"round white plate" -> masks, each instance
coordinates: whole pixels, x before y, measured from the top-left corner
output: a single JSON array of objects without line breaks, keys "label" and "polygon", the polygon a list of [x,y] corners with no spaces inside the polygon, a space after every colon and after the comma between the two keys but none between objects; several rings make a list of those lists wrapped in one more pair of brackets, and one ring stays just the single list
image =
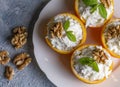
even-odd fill
[{"label": "round white plate", "polygon": [[[120,75],[120,67],[118,66],[119,62],[119,59],[113,57],[114,63],[115,61],[114,70],[111,76],[105,81],[99,84],[89,85],[91,84],[86,84],[77,79],[72,72],[70,66],[70,55],[61,55],[57,53],[50,49],[50,48],[46,43],[44,37],[45,39],[45,34],[44,32],[46,25],[50,18],[55,16],[56,15],[60,13],[67,12],[75,14],[74,13],[74,6],[73,1],[75,0],[52,0],[47,4],[41,12],[37,21],[35,25],[33,35],[34,53],[39,66],[44,73],[45,73],[49,80],[53,83],[58,87],[119,87]],[[87,29],[87,35],[88,33],[86,44],[96,44],[101,45],[100,38],[100,30],[102,29]],[[120,7],[119,3],[120,4],[119,0],[114,0],[115,2],[115,10],[114,17],[119,17],[120,11],[118,10]]]}]

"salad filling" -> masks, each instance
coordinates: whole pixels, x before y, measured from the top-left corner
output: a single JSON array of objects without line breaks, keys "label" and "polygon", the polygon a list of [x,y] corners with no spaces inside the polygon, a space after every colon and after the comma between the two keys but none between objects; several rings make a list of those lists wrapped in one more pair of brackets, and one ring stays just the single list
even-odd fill
[{"label": "salad filling", "polygon": [[74,52],[73,57],[73,65],[74,69],[78,75],[85,79],[90,80],[88,81],[93,81],[100,80],[104,78],[108,78],[108,77],[110,74],[112,70],[110,70],[110,68],[112,65],[112,60],[110,55],[107,51],[103,50],[104,49],[100,46],[89,46],[82,49],[83,50],[78,50]]},{"label": "salad filling", "polygon": [[113,11],[113,6],[111,0],[79,0],[79,6],[78,4],[79,13],[81,17],[82,20],[83,18],[86,22],[86,27],[87,27],[90,26],[88,27],[92,26],[96,27],[98,25],[102,26],[103,25],[105,20],[108,19]]},{"label": "salad filling", "polygon": [[58,15],[56,16],[55,16],[53,20],[48,23],[47,28],[47,34],[46,38],[48,38],[52,45],[54,47],[60,50],[68,51],[73,49],[74,48],[78,45],[79,45],[83,37],[83,33],[82,28],[79,22],[71,17],[72,16],[66,15]]}]

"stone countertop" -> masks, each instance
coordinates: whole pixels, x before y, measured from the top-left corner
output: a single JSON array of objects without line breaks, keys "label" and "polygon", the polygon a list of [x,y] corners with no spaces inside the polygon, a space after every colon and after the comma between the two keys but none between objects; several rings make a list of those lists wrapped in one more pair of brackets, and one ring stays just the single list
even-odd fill
[{"label": "stone countertop", "polygon": [[[15,66],[12,62],[10,62],[6,65],[9,65],[13,67],[15,71],[15,75],[13,79],[13,80],[10,81],[5,78],[4,77],[4,72],[5,66],[1,65],[0,66],[0,87],[55,87],[47,78],[44,74],[40,69],[38,66],[33,53],[32,35],[33,30],[34,26],[35,23],[37,19],[42,8],[46,5],[49,0],[0,0],[0,50],[5,50],[9,51],[10,55],[10,58],[13,59],[16,54],[23,52],[27,52],[31,55],[32,59],[32,61],[30,65],[23,70],[21,71],[17,70]],[[15,50],[13,46],[12,46],[10,42],[12,34],[12,29],[17,26],[21,26],[19,25],[23,25],[27,27],[28,29],[29,36],[28,37],[28,41],[26,45],[22,48],[18,50]]]}]

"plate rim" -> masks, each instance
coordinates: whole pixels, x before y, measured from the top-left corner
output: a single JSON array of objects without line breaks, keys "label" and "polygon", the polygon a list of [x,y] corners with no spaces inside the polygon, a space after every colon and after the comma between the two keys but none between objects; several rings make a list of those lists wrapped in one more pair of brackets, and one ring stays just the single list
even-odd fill
[{"label": "plate rim", "polygon": [[35,51],[34,43],[35,45],[34,41],[33,37],[34,39],[34,34],[36,26],[39,24],[39,20],[42,12],[43,12],[44,8],[46,8],[49,3],[53,1],[54,0],[49,0],[47,3],[42,9],[39,13],[39,15],[34,25],[32,37],[33,46],[33,50],[34,56],[36,60],[37,64],[39,67],[39,68],[44,74],[47,78],[54,86],[58,87],[55,82],[52,82],[54,81],[50,79],[50,78],[43,69],[43,67],[42,69],[38,62],[38,60],[35,55],[36,54]]},{"label": "plate rim", "polygon": [[[38,60],[35,55],[36,53],[35,54],[35,49],[34,44],[35,46],[34,39],[33,40],[34,36],[35,28],[37,28],[37,26],[38,26],[41,14],[48,5],[50,3],[55,0],[49,0],[47,3],[42,9],[39,13],[39,15],[37,19],[37,20],[34,25],[32,38],[33,44],[33,51],[37,64],[41,70],[45,75],[49,81],[53,84],[58,87],[60,87],[57,83],[53,81],[49,75],[47,75],[45,70],[39,65]],[[90,87],[91,87],[91,86],[90,85]]]}]

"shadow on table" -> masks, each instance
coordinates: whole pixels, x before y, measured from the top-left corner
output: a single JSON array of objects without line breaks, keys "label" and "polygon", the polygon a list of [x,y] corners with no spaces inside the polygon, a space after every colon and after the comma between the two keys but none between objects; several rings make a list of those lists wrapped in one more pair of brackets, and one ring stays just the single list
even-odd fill
[{"label": "shadow on table", "polygon": [[[29,33],[28,40],[28,47],[27,45],[28,48],[27,49],[33,59],[31,65],[32,63],[32,68],[34,69],[35,68],[36,69],[37,67],[38,72],[42,72],[39,68],[37,64],[37,62],[34,55],[34,50],[32,38],[33,34],[33,31],[35,23],[37,20],[41,11],[43,8],[50,0],[48,0],[41,2],[41,3],[37,9],[35,11],[32,18],[28,27],[29,31],[27,32]],[[48,83],[51,84],[51,87],[54,87],[50,82]],[[48,79],[46,78],[45,78],[46,80]],[[32,49],[32,50],[31,51],[31,49]],[[38,78],[39,78],[39,77],[38,76]]]}]

